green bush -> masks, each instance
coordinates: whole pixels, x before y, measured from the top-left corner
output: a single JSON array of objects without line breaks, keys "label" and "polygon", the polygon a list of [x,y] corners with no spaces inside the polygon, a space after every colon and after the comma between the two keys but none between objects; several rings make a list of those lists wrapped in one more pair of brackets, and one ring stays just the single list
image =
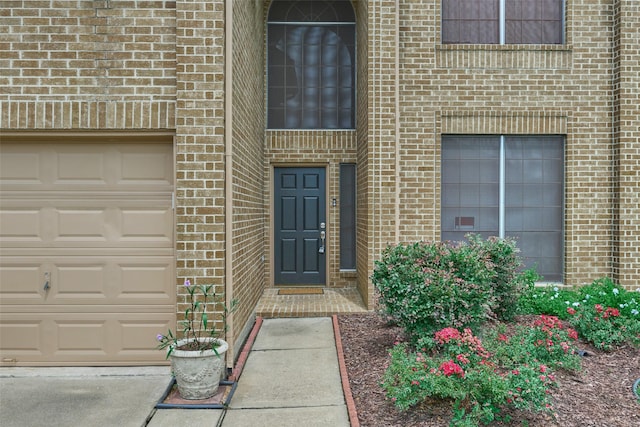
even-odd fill
[{"label": "green bush", "polygon": [[471,249],[479,251],[481,257],[491,260],[494,275],[492,282],[492,291],[495,299],[492,309],[495,315],[502,320],[512,320],[517,313],[517,305],[520,295],[527,286],[533,284],[539,277],[534,270],[528,270],[522,273],[519,272],[523,265],[515,240],[508,238],[502,239],[495,237],[490,237],[484,241],[479,235],[467,235]]},{"label": "green bush", "polygon": [[543,314],[556,316],[562,319],[568,319],[567,307],[577,301],[577,295],[574,290],[556,286],[557,285],[550,285],[540,287],[534,286],[530,287],[523,292],[517,304],[519,313],[524,314]]},{"label": "green bush", "polygon": [[436,330],[449,326],[457,327],[476,326],[485,320],[489,307],[493,306],[495,298],[491,290],[491,282],[496,275],[491,262],[482,256],[479,251],[466,244],[455,245],[439,242],[435,243],[417,243],[387,248],[375,265],[372,281],[379,292],[384,311],[396,320],[413,339],[432,334]]},{"label": "green bush", "polygon": [[469,243],[450,243],[446,242],[426,243],[421,242],[387,248],[376,263],[371,279],[379,293],[384,311],[398,322],[413,339],[428,335],[444,327],[475,327],[481,324],[492,314],[501,319],[511,319],[516,312],[518,298],[524,287],[532,284],[536,276],[534,272],[517,273],[522,264],[514,240],[493,238],[483,240],[478,236],[468,235]]}]

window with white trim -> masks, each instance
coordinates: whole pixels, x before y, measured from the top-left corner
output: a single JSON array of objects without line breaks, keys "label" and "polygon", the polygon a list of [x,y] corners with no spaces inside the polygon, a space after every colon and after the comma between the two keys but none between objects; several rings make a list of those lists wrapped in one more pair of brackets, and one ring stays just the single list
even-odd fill
[{"label": "window with white trim", "polygon": [[545,281],[561,282],[563,273],[564,156],[564,137],[556,135],[528,136],[510,135],[442,135],[441,185],[441,240],[463,241],[467,232],[484,236],[515,237],[527,267],[535,267]]},{"label": "window with white trim", "polygon": [[564,0],[442,0],[442,44],[564,44]]}]

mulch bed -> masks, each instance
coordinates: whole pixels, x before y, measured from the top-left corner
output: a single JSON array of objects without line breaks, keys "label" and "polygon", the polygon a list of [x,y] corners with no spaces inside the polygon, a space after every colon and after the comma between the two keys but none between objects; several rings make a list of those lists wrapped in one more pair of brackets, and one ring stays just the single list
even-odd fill
[{"label": "mulch bed", "polygon": [[[554,414],[513,411],[507,413],[512,419],[508,422],[496,422],[491,426],[608,427],[640,427],[640,404],[632,392],[633,383],[640,377],[640,350],[627,347],[608,353],[597,350],[585,342],[580,342],[578,347],[587,351],[588,355],[583,358],[582,370],[576,374],[556,371],[556,377],[559,387],[552,390]],[[429,401],[414,409],[403,413],[398,412],[379,385],[389,362],[388,352],[394,342],[402,338],[401,328],[389,324],[376,313],[350,315],[339,315],[338,319],[349,380],[361,427],[373,427],[394,426],[410,427],[417,426],[447,426],[451,418],[449,403],[438,401]]]}]

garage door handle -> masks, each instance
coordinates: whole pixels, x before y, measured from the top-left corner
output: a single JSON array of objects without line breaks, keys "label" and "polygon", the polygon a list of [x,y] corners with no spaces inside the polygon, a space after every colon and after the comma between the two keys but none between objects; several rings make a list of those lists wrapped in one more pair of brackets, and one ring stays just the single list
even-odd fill
[{"label": "garage door handle", "polygon": [[50,288],[49,275],[48,271],[46,274],[45,272],[45,278],[44,291],[48,291]]}]

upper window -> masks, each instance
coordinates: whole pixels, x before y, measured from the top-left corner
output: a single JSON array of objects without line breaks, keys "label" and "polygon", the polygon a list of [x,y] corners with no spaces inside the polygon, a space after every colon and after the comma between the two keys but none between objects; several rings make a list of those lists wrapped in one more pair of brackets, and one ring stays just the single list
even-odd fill
[{"label": "upper window", "polygon": [[467,232],[485,236],[515,237],[527,267],[536,267],[538,273],[547,281],[562,281],[563,249],[564,137],[555,135],[537,136],[443,135],[442,140],[442,181],[441,240],[463,241]]},{"label": "upper window", "polygon": [[355,15],[349,0],[324,1],[295,1],[273,0],[268,17],[268,94],[268,129],[353,129],[355,125]]},{"label": "upper window", "polygon": [[563,44],[564,0],[442,0],[442,43],[458,44]]}]

